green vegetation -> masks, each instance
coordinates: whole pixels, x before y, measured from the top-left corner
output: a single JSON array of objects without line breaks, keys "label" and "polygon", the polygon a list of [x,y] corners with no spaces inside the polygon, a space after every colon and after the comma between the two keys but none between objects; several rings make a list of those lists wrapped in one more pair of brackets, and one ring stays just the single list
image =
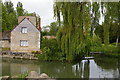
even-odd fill
[{"label": "green vegetation", "polygon": [[18,75],[18,78],[20,78],[20,80],[22,79],[22,80],[26,79],[24,78],[28,76],[28,72],[24,72],[24,73]]},{"label": "green vegetation", "polygon": [[[118,41],[120,33],[120,29],[119,20],[120,20],[119,11],[120,3],[108,3],[110,2],[102,3],[97,3],[95,2],[92,4],[85,2],[87,3],[78,2],[80,3],[74,2],[76,3],[70,2],[66,2],[68,3],[62,2],[58,2],[54,3],[54,13],[56,18],[57,18],[60,25],[61,19],[62,16],[63,20],[63,24],[59,30],[57,34],[57,39],[59,46],[60,50],[61,48],[62,53],[66,54],[66,60],[69,61],[73,61],[74,59],[81,58],[83,54],[84,55],[85,55],[91,51],[95,51],[110,52],[118,52],[119,48],[117,44],[118,44]],[[117,32],[116,32],[114,36],[116,36],[116,46],[109,44],[110,42],[110,33],[113,32],[111,33],[115,32],[113,29],[113,24],[115,24],[115,26],[114,26]],[[99,24],[99,20],[100,16],[101,12],[104,16],[104,20],[102,23],[102,24]],[[99,9],[101,6],[101,11],[100,13]],[[104,9],[105,7],[106,11],[104,13]],[[99,30],[99,29],[103,31],[101,33]],[[102,26],[101,28],[100,25]],[[101,37],[102,35],[102,39]],[[104,46],[103,44],[104,42]],[[116,13],[113,13],[114,12]],[[60,15],[61,14],[63,15]]]},{"label": "green vegetation", "polygon": [[10,31],[17,25],[18,25],[17,21],[18,23],[18,17],[21,16],[33,16],[38,17],[40,16],[35,13],[36,12],[31,13],[27,13],[29,12],[27,11],[23,8],[23,6],[21,2],[18,2],[17,5],[16,10],[14,9],[13,4],[11,1],[6,1],[3,3],[4,2],[0,2],[1,5],[2,3],[1,7],[2,5],[2,32],[6,31]]},{"label": "green vegetation", "polygon": [[41,60],[54,61],[52,60],[56,61],[54,60],[59,61],[57,60],[63,61],[64,59],[64,55],[61,53],[59,47],[58,49],[58,44],[56,39],[43,39],[41,42],[41,46],[42,54],[38,54],[37,57]]},{"label": "green vegetation", "polygon": [[43,25],[42,32],[42,36],[51,35],[52,36],[56,36],[57,32],[58,32],[59,28],[58,22],[54,22],[50,23],[50,25],[44,26]]},{"label": "green vegetation", "polygon": [[[91,4],[88,2],[85,3],[79,2],[56,2],[54,4],[54,15],[57,19],[57,22],[55,23],[50,23],[55,25],[46,26],[44,27],[49,29],[47,30],[42,32],[42,35],[56,35],[57,39],[58,40],[54,42],[51,40],[42,40],[42,57],[40,56],[38,57],[42,59],[43,60],[63,60],[71,62],[72,61],[80,60],[81,58],[82,57],[86,55],[90,52],[103,52],[107,54],[108,53],[116,53],[120,52],[120,48],[118,43],[120,38],[120,27],[119,19],[120,21],[119,11],[120,3],[107,3],[109,2],[103,3],[99,3],[93,2],[95,3]],[[104,14],[104,20],[100,23],[99,24],[101,12],[103,16]],[[104,9],[105,7],[106,11],[104,13]],[[100,8],[101,6],[101,11],[99,10]],[[61,22],[61,18],[63,19]],[[55,24],[58,23],[60,24]],[[111,44],[114,43],[116,44]],[[117,54],[112,54],[115,55]]]},{"label": "green vegetation", "polygon": [[101,46],[95,47],[91,47],[91,52],[98,52],[111,53],[120,53],[120,47],[116,47],[115,45],[111,44],[110,44],[106,46],[104,44]]},{"label": "green vegetation", "polygon": [[0,0],[0,32],[2,32],[2,5]]},{"label": "green vegetation", "polygon": [[[34,52],[32,53],[36,53],[39,55],[36,55],[40,58],[38,59],[50,61],[53,60],[70,61],[68,62],[79,60],[84,56],[91,52],[100,52],[108,53],[120,53],[120,44],[119,46],[120,38],[120,2],[95,2],[91,4],[90,2],[54,2],[53,9],[54,7],[54,17],[58,20],[55,22],[53,22],[49,25],[42,27],[45,29],[42,31],[41,49],[42,53],[43,54],[39,54],[37,53],[41,53],[41,52]],[[27,16],[25,15],[32,16],[38,16],[34,13],[28,13],[24,8],[23,10],[23,6],[21,2],[18,2],[16,9],[17,10],[14,9],[13,4],[11,1],[5,1],[5,3],[2,3],[2,10],[3,8],[2,15],[2,31],[8,31],[13,29],[15,25],[19,24],[17,22],[18,15],[19,16]],[[44,36],[47,35],[55,36],[57,37],[56,41],[55,39],[43,39],[43,35]],[[103,20],[101,19],[101,13],[103,17]],[[116,54],[112,54],[113,55],[117,55]],[[108,55],[111,55],[111,54],[109,54]]]}]

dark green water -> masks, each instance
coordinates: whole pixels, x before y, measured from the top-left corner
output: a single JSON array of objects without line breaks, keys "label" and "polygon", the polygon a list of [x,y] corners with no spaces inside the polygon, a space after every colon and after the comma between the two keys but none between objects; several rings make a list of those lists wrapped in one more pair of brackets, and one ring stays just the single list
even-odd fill
[{"label": "dark green water", "polygon": [[37,71],[39,73],[45,73],[49,75],[50,77],[55,78],[120,78],[120,71],[118,59],[114,58],[108,58],[104,57],[100,58],[99,57],[94,59],[87,61],[89,60],[83,60],[78,63],[75,64],[71,63],[54,62],[47,62],[39,61],[27,60],[13,59],[3,58],[1,63],[0,61],[0,70],[2,67],[2,74],[3,76],[8,75],[13,76],[11,75],[16,75],[22,73],[30,71]]}]

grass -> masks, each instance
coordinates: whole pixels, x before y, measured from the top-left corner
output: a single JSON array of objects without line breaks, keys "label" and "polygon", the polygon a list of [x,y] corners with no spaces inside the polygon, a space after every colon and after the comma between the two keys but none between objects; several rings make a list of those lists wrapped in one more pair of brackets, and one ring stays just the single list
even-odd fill
[{"label": "grass", "polygon": [[[111,53],[120,53],[120,46],[118,47],[117,48],[115,44],[110,44],[106,46],[103,44],[101,45],[103,46],[97,47],[93,47],[91,48],[91,52],[98,52]],[[120,43],[119,42],[119,44],[120,44]]]}]

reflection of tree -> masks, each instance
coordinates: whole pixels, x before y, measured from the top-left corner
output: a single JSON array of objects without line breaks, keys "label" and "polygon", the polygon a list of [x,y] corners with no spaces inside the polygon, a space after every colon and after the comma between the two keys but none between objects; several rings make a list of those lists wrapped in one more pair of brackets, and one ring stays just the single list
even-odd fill
[{"label": "reflection of tree", "polygon": [[[7,60],[2,60],[2,76],[11,75],[11,69],[10,71],[11,66],[10,68],[10,62],[5,61]],[[4,63],[3,64],[3,62],[4,62]]]},{"label": "reflection of tree", "polygon": [[[26,69],[30,71],[31,70],[35,70],[35,71],[39,69],[40,71],[40,73],[45,73],[49,75],[50,77],[57,78],[81,78],[82,73],[82,69],[83,69],[82,67],[84,67],[84,70],[83,75],[84,73],[84,78],[88,78],[89,76],[89,64],[88,62],[84,62],[84,66],[83,66],[83,62],[82,62],[75,64],[68,63],[56,62],[52,62],[38,61],[28,60],[12,59],[3,59],[3,64],[4,62],[3,68],[4,66],[3,71],[3,72],[7,72],[4,74],[8,75],[12,75],[9,73],[12,71],[12,74],[18,73],[22,73],[19,71],[22,69]],[[11,69],[11,71],[9,70]],[[11,68],[10,67],[11,65]]]},{"label": "reflection of tree", "polygon": [[105,57],[99,58],[101,57],[96,57],[95,61],[98,66],[100,66],[105,69],[117,69],[118,67],[117,62],[118,64],[118,59],[114,58]]},{"label": "reflection of tree", "polygon": [[118,58],[118,64],[119,76],[119,80],[120,78],[120,55]]},{"label": "reflection of tree", "polygon": [[53,77],[53,76],[57,78],[66,78],[70,77],[71,78],[75,78],[76,77],[72,70],[72,64],[65,63],[55,62],[42,62],[44,63],[40,63],[40,65],[41,73],[45,72],[46,73],[50,76]]}]

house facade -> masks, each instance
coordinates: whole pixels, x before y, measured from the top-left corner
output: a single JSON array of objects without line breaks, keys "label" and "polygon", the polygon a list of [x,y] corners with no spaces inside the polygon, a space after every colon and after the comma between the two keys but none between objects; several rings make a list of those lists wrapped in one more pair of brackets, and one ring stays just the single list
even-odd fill
[{"label": "house facade", "polygon": [[[40,49],[40,31],[36,26],[36,21],[35,23],[36,19],[36,18],[32,16],[26,16],[28,17],[24,16],[21,16],[23,17],[19,17],[18,22],[19,22],[18,26],[15,27],[11,32],[11,45],[10,47],[12,52],[26,52],[39,51]],[[40,23],[39,21],[38,23]]]}]

